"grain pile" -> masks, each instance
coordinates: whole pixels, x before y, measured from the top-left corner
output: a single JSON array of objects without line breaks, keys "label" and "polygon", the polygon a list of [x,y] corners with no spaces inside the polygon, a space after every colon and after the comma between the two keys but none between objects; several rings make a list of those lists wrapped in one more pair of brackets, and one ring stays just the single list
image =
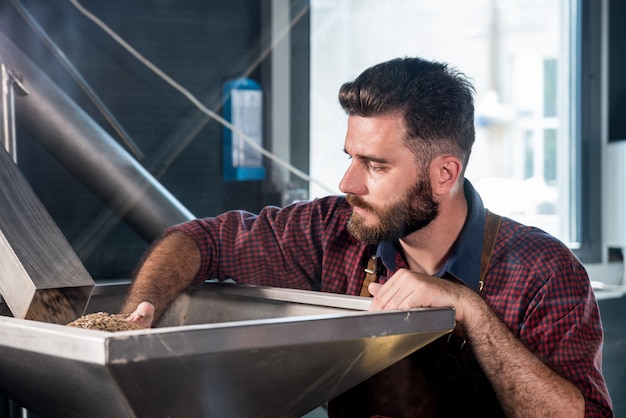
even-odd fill
[{"label": "grain pile", "polygon": [[67,324],[67,326],[81,328],[98,330],[112,332],[134,330],[143,329],[142,327],[134,323],[125,320],[116,315],[103,312],[98,312],[82,316],[74,321]]}]

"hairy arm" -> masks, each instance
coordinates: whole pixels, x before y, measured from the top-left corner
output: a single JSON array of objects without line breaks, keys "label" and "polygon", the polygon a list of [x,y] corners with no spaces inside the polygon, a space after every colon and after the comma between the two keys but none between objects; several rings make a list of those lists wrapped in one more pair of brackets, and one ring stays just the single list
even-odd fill
[{"label": "hairy arm", "polygon": [[468,295],[467,308],[470,312],[465,318],[462,324],[475,354],[494,389],[507,416],[514,417],[538,417],[543,416],[575,418],[585,416],[585,405],[583,396],[575,385],[561,376],[546,365],[522,344],[500,320],[478,295],[470,291]]},{"label": "hairy arm", "polygon": [[121,311],[130,314],[127,319],[146,327],[150,327],[160,316],[178,294],[189,286],[198,274],[201,261],[200,252],[194,240],[184,232],[176,231],[158,241],[144,257],[134,279]]},{"label": "hairy arm", "polygon": [[584,416],[585,406],[584,398],[576,386],[558,374],[540,360],[518,340],[478,294],[465,286],[438,278],[411,272],[403,268],[383,285],[375,283],[370,285],[370,292],[375,296],[370,309],[409,309],[417,307],[439,307],[450,306],[455,308],[457,321],[464,329],[475,355],[492,385],[507,416],[514,417],[564,417],[571,418]]}]

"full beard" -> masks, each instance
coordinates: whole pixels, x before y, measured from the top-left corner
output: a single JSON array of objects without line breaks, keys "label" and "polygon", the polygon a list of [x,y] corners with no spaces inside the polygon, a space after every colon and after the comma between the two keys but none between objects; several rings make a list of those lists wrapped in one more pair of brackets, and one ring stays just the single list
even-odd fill
[{"label": "full beard", "polygon": [[403,238],[410,234],[423,228],[432,222],[438,216],[438,203],[432,198],[432,190],[428,181],[422,181],[417,184],[399,201],[385,207],[379,208],[367,203],[359,196],[348,194],[345,199],[351,206],[366,209],[379,221],[372,225],[367,225],[364,218],[353,211],[348,222],[348,230],[359,241],[371,244],[376,244],[382,241],[391,241]]}]

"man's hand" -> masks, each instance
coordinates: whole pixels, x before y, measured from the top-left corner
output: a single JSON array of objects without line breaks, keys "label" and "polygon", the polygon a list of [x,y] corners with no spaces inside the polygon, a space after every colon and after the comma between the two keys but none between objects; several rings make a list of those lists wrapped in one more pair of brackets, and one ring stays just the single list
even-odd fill
[{"label": "man's hand", "polygon": [[429,275],[412,272],[406,269],[400,269],[383,285],[376,283],[370,283],[368,289],[374,297],[369,310],[397,309],[404,310],[423,307],[452,307],[456,310],[456,321],[462,324],[466,321],[465,303],[477,296],[472,290],[461,284]]},{"label": "man's hand", "polygon": [[464,285],[447,280],[401,269],[394,274],[385,284],[371,283],[367,289],[374,295],[370,310],[393,309],[405,310],[422,307],[454,307],[456,320],[462,327],[476,357],[495,390],[507,416],[516,417],[542,417],[546,416],[571,418],[584,416],[584,399],[577,387],[552,370],[522,344],[488,306],[480,295]]},{"label": "man's hand", "polygon": [[125,319],[130,322],[137,324],[145,328],[150,328],[154,319],[155,308],[151,303],[143,301],[137,306],[136,310],[129,314]]},{"label": "man's hand", "polygon": [[173,232],[157,242],[146,255],[131,286],[130,290],[120,312],[132,312],[127,319],[145,327],[149,327],[157,320],[179,293],[188,287],[193,281],[199,270],[201,262],[200,251],[192,238],[183,232]]}]

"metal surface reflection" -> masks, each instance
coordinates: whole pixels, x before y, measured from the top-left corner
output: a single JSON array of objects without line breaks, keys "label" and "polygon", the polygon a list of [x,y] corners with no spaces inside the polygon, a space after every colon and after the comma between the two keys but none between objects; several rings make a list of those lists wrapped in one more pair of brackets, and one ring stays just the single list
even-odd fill
[{"label": "metal surface reflection", "polygon": [[[232,417],[299,417],[454,328],[454,313],[452,309],[425,309],[409,311],[368,312],[369,299],[364,298],[305,291],[207,283],[181,294],[154,329],[122,332],[115,334],[0,316],[0,389],[38,416],[79,417],[156,417],[160,416],[197,417],[209,416]],[[116,311],[126,290],[126,285],[96,286],[87,311]]]}]

